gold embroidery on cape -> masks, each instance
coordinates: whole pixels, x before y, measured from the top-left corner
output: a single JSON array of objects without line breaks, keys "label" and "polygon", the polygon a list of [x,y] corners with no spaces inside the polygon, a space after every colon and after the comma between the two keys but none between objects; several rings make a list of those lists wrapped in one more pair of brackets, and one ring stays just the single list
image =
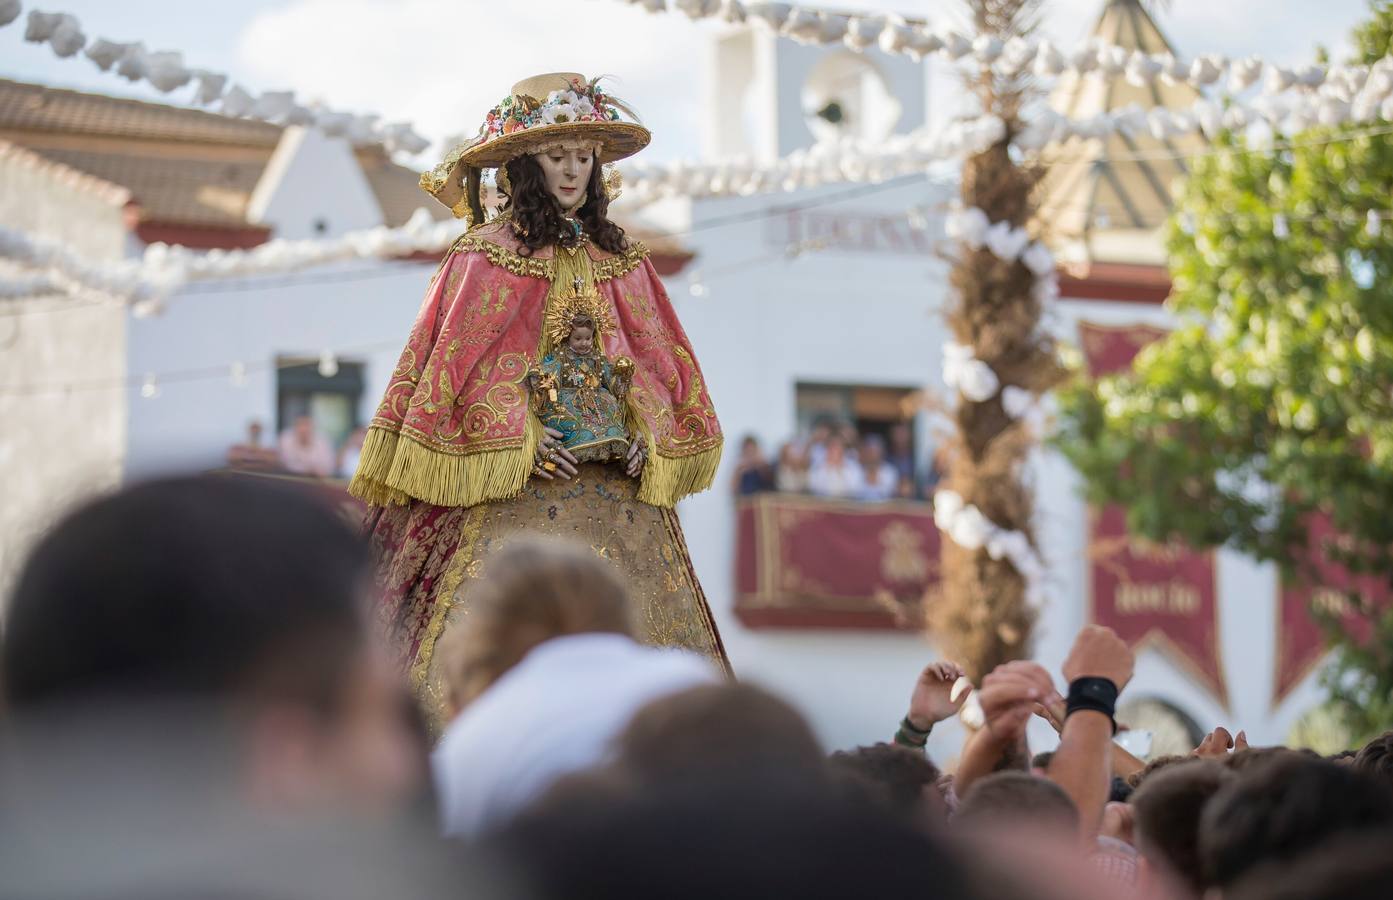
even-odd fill
[{"label": "gold embroidery on cape", "polygon": [[638,268],[649,255],[648,249],[640,242],[635,241],[621,254],[593,262],[594,279],[597,283],[626,275]]}]

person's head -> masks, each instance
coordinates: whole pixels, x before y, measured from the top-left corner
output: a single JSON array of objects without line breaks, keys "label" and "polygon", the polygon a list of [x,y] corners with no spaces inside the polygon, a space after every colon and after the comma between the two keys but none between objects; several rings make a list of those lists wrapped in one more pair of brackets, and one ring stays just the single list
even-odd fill
[{"label": "person's head", "polygon": [[884,439],[875,434],[868,434],[863,438],[860,448],[860,460],[866,468],[879,467],[885,460],[886,449]]},{"label": "person's head", "polygon": [[859,442],[859,433],[855,424],[850,421],[842,421],[838,426],[837,431],[841,438],[844,445],[849,448],[855,448]]},{"label": "person's head", "polygon": [[589,355],[596,349],[595,332],[595,320],[587,314],[578,314],[571,319],[571,329],[567,341],[567,345],[572,352],[578,355]]},{"label": "person's head", "polygon": [[908,422],[896,422],[889,431],[889,450],[897,456],[909,456],[912,451],[912,432]]},{"label": "person's head", "polygon": [[515,232],[522,243],[522,255],[529,255],[544,247],[557,243],[573,247],[577,240],[564,218],[569,215],[580,221],[589,240],[610,253],[622,253],[628,248],[623,229],[607,218],[609,200],[603,184],[601,163],[593,146],[556,147],[539,153],[519,155],[506,164],[506,178],[499,192],[506,198],[504,209],[510,212]]},{"label": "person's head", "polygon": [[834,770],[843,770],[854,773],[878,788],[878,795],[890,811],[913,824],[927,827],[941,823],[946,819],[946,810],[937,786],[942,773],[922,752],[884,743],[832,753],[829,761]]},{"label": "person's head", "polygon": [[1318,758],[1291,753],[1269,757],[1247,768],[1233,781],[1221,788],[1206,806],[1201,817],[1199,837],[1201,862],[1206,886],[1227,889],[1260,864],[1292,858],[1338,838],[1345,841],[1364,831],[1393,827],[1393,790],[1368,776]]},{"label": "person's head", "polygon": [[1296,756],[1318,760],[1323,758],[1312,750],[1301,748],[1289,748],[1281,746],[1273,747],[1251,747],[1247,749],[1233,751],[1219,761],[1233,772],[1241,773],[1254,766],[1264,765],[1274,759]]},{"label": "person's head", "polygon": [[740,447],[740,458],[742,463],[751,464],[757,464],[762,462],[763,458],[758,440],[755,435],[749,434],[742,439]]},{"label": "person's head", "polygon": [[587,199],[586,192],[592,174],[596,169],[597,146],[582,143],[555,147],[531,155],[541,168],[546,189],[564,213],[573,214]]},{"label": "person's head", "polygon": [[1330,755],[1326,756],[1327,760],[1335,763],[1342,764],[1352,765],[1359,752],[1347,749]]},{"label": "person's head", "polygon": [[402,688],[370,638],[365,612],[371,586],[367,547],[331,507],[283,485],[228,477],[185,477],[143,483],[89,502],[63,518],[36,546],[21,572],[9,604],[0,652],[0,678],[11,713],[79,728],[91,714],[125,709],[203,717],[227,729],[238,744],[231,763],[244,769],[250,794],[282,807],[358,801],[387,805],[418,787],[420,750],[401,710]]},{"label": "person's head", "polygon": [[834,466],[841,465],[846,459],[846,444],[840,434],[834,433],[825,440],[826,462],[830,465]]},{"label": "person's head", "polygon": [[1368,742],[1355,756],[1353,766],[1357,771],[1378,779],[1393,787],[1393,731],[1388,731]]},{"label": "person's head", "polygon": [[264,427],[259,420],[252,420],[248,425],[248,443],[252,446],[260,446],[264,431]]},{"label": "person's head", "polygon": [[801,782],[819,780],[826,769],[822,751],[808,723],[797,711],[776,696],[749,684],[727,684],[697,687],[653,701],[638,712],[616,741],[618,765],[640,783],[656,783],[681,779],[709,781],[741,779],[760,781],[785,778]]},{"label": "person's head", "polygon": [[1393,894],[1393,855],[1388,852],[1393,845],[1393,831],[1381,831],[1341,840],[1291,860],[1262,867],[1242,879],[1233,890],[1225,893],[1226,900],[1384,900]]},{"label": "person's head", "polygon": [[1038,776],[1045,776],[1054,756],[1053,751],[1045,751],[1035,754],[1032,758],[1030,763],[1031,773]]},{"label": "person's head", "polygon": [[1153,775],[1162,770],[1179,763],[1186,762],[1194,757],[1174,754],[1157,757],[1146,764],[1143,769],[1128,776],[1127,780],[1129,785],[1135,789],[1140,787],[1143,783]]},{"label": "person's head", "polygon": [[307,414],[303,414],[298,416],[294,419],[293,426],[295,437],[302,442],[308,443],[313,439],[315,432],[315,425],[312,416]]},{"label": "person's head", "polygon": [[788,441],[780,448],[779,461],[780,467],[795,471],[800,471],[806,469],[808,465],[808,460],[805,448],[798,441]]},{"label": "person's head", "polygon": [[961,801],[954,817],[955,826],[989,830],[1000,827],[1021,828],[1035,830],[1054,830],[1072,835],[1078,831],[1080,820],[1077,808],[1066,792],[1052,781],[1017,771],[1007,771],[993,774],[979,780],[971,786]]},{"label": "person's head", "polygon": [[665,900],[764,900],[772,897],[811,900],[896,896],[924,888],[941,900],[971,900],[989,895],[975,893],[967,886],[962,862],[928,834],[894,818],[865,799],[831,788],[819,789],[777,780],[692,781],[680,779],[628,788],[622,785],[608,791],[594,786],[582,796],[555,794],[502,829],[483,848],[494,858],[508,860],[531,877],[532,896],[541,900],[588,897],[616,900],[661,897]]},{"label": "person's head", "polygon": [[1192,759],[1169,767],[1150,776],[1135,792],[1130,800],[1134,813],[1134,833],[1137,846],[1150,868],[1157,869],[1177,879],[1197,895],[1204,888],[1200,859],[1199,834],[1200,818],[1206,804],[1222,787],[1237,776],[1218,763],[1205,760]]},{"label": "person's head", "polygon": [[580,633],[632,634],[631,607],[628,591],[616,568],[579,543],[517,536],[491,556],[484,566],[482,577],[469,585],[469,614],[462,627],[449,632],[440,649],[449,706],[459,711],[521,660],[534,647],[553,638]]},{"label": "person's head", "polygon": [[810,431],[810,444],[814,446],[824,445],[832,434],[834,429],[834,423],[829,419],[824,417],[815,420],[812,424]]}]

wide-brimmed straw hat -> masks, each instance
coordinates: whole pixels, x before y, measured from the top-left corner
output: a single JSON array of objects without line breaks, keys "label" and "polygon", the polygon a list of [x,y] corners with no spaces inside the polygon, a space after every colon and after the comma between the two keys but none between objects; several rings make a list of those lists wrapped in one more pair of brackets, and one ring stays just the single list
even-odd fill
[{"label": "wide-brimmed straw hat", "polygon": [[[520,155],[543,152],[554,147],[594,147],[602,163],[610,163],[632,156],[650,143],[651,135],[627,106],[600,88],[597,79],[588,80],[578,73],[552,73],[530,77],[515,84],[510,95],[488,113],[477,137],[453,148],[439,165],[421,176],[420,186],[460,217],[479,218],[478,184],[482,169],[500,167]],[[633,121],[621,120],[621,112],[628,115]]]}]

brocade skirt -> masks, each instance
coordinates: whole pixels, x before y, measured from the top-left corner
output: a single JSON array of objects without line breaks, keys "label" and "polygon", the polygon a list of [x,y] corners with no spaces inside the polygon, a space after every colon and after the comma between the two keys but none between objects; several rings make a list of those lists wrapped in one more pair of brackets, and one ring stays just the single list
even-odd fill
[{"label": "brocade skirt", "polygon": [[373,509],[367,522],[376,556],[379,593],[378,619],[421,701],[434,734],[442,727],[445,711],[442,673],[432,651],[445,631],[458,626],[469,610],[470,587],[479,577],[490,554],[516,534],[557,536],[589,546],[597,556],[615,563],[630,587],[640,639],[652,645],[682,647],[706,656],[729,672],[729,663],[697,577],[675,511],[636,500],[637,483],[614,464],[581,463],[578,476],[569,481],[532,478],[518,497],[466,507],[440,507],[417,500],[407,505]]}]

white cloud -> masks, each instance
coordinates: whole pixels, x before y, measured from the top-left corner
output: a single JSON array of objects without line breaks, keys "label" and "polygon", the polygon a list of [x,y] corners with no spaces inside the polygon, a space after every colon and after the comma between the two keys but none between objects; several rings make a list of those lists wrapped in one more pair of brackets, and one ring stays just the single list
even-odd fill
[{"label": "white cloud", "polygon": [[392,3],[369,0],[298,0],[258,14],[239,36],[238,69],[262,84],[292,86],[304,98],[320,97],[338,108],[378,112],[390,120],[408,120],[432,140],[477,130],[485,112],[505,96],[515,82],[535,74],[556,71],[614,75],[609,88],[635,108],[654,133],[653,158],[695,157],[699,152],[702,52],[707,28],[670,15],[654,16],[618,3],[547,0],[464,4],[456,0],[408,0]]}]

